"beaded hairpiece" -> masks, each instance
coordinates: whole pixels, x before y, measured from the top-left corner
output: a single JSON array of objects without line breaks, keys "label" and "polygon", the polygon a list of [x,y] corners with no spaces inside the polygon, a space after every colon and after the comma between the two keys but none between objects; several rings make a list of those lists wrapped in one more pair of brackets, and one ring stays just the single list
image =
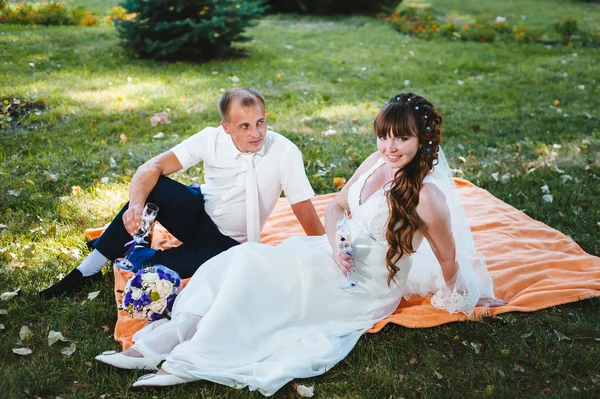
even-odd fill
[{"label": "beaded hairpiece", "polygon": [[[430,124],[426,124],[429,122],[428,119],[427,111],[431,110],[432,107],[430,105],[426,105],[421,107],[418,105],[416,105],[412,108],[416,111],[422,111],[418,113],[422,115],[425,125],[425,129],[428,131],[432,130]],[[398,94],[385,103],[388,104],[392,102],[400,102],[403,95],[407,97],[405,102],[409,102],[413,99],[411,96],[404,94]],[[431,150],[428,146],[424,151],[431,152]],[[432,141],[429,141],[428,144],[432,146]],[[435,124],[435,121],[431,122]]]}]

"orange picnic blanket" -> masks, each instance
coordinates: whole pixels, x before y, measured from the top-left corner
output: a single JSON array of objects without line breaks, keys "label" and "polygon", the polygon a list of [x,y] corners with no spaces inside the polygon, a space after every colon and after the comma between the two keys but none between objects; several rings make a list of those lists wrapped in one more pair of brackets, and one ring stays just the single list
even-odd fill
[{"label": "orange picnic blanket", "polygon": [[[600,258],[587,254],[572,240],[553,228],[532,219],[524,213],[496,198],[488,192],[465,180],[455,179],[461,199],[473,232],[476,249],[484,255],[495,286],[495,295],[507,301],[508,305],[497,308],[476,308],[472,318],[514,311],[528,312],[592,297],[600,296]],[[451,314],[430,305],[430,298],[413,297],[408,301],[402,300],[397,310],[390,316],[377,323],[369,332],[378,332],[389,322],[412,328],[432,327],[445,323],[468,319],[464,314]],[[261,242],[275,245],[290,236],[304,234],[286,199],[281,198],[261,234]],[[132,345],[132,335],[145,325],[145,321],[129,318],[125,311],[119,311],[114,336],[125,349]],[[121,296],[116,290],[122,290],[132,274],[114,267],[116,303],[121,302]],[[159,247],[178,242],[159,226],[155,230],[153,245]],[[325,209],[335,194],[326,194],[312,199],[318,213],[323,221]],[[93,238],[100,235],[104,229],[91,229],[86,231],[86,236]]]}]

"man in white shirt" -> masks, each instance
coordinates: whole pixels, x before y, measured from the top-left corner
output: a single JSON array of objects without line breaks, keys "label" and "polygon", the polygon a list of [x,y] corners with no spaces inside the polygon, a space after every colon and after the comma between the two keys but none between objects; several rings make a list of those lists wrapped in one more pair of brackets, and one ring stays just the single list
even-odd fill
[{"label": "man in white shirt", "polygon": [[[142,263],[162,264],[178,272],[182,278],[190,277],[206,260],[231,247],[245,241],[260,241],[260,232],[283,190],[296,216],[308,235],[323,235],[324,230],[310,199],[315,195],[305,174],[301,153],[291,141],[277,133],[267,130],[264,100],[258,91],[251,89],[234,89],[225,93],[218,103],[222,121],[218,128],[209,127],[190,137],[170,150],[151,159],[138,168],[130,184],[129,201],[95,243],[93,252],[75,269],[63,279],[40,293],[45,298],[71,293],[87,281],[99,279],[105,262],[124,256],[124,246],[139,229],[144,206],[148,201],[159,206],[157,220],[182,242],[180,246],[159,252],[143,247],[134,262],[138,268]],[[165,177],[194,165],[204,161],[204,185],[187,186]]]}]

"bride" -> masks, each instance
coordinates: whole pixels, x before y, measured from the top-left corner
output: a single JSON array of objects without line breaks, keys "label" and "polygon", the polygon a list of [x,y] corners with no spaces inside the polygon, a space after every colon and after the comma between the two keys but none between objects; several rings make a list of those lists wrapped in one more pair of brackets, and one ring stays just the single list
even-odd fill
[{"label": "bride", "polygon": [[[347,356],[363,333],[395,310],[403,296],[433,294],[432,305],[453,312],[471,313],[475,306],[501,306],[506,302],[494,298],[493,285],[481,255],[476,253],[464,212],[453,191],[452,177],[440,146],[442,118],[430,102],[414,93],[396,95],[383,106],[374,123],[378,151],[368,157],[328,207],[326,215],[326,235],[319,237],[291,237],[277,246],[249,243],[234,247],[210,260],[199,268],[174,303],[172,319],[151,323],[134,335],[135,344],[125,352],[106,351],[95,359],[120,368],[158,370],[139,379],[132,385],[138,387],[171,385],[198,380],[207,380],[239,388],[246,386],[269,397],[292,379],[319,376]],[[335,233],[337,216],[345,210],[352,216],[347,225],[354,254],[350,256],[339,248]],[[344,290],[339,283],[345,279],[340,272],[350,277],[355,286]]]}]

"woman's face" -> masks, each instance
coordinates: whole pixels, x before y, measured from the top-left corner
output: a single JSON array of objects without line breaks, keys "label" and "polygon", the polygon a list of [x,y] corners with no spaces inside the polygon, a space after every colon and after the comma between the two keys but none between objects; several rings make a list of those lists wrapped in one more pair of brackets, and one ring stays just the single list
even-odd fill
[{"label": "woman's face", "polygon": [[417,136],[405,136],[395,137],[391,131],[389,131],[387,138],[377,137],[377,146],[378,150],[390,168],[394,170],[401,169],[413,160],[416,155],[419,148],[419,142]]}]

